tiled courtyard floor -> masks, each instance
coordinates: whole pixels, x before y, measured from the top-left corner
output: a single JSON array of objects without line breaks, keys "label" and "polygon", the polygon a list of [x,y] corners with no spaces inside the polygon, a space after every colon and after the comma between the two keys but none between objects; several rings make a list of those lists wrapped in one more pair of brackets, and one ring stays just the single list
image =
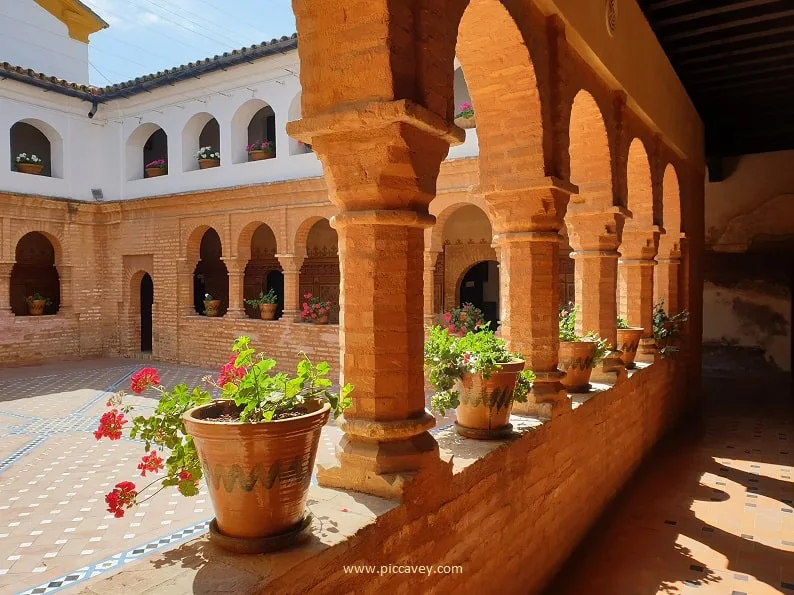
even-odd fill
[{"label": "tiled courtyard floor", "polygon": [[[85,580],[118,570],[124,564],[202,533],[213,515],[205,487],[200,495],[189,500],[167,489],[118,520],[107,513],[104,495],[123,479],[141,483],[137,465],[143,452],[141,443],[124,438],[119,441],[97,440],[91,435],[106,407],[107,395],[121,388],[128,390],[128,376],[144,365],[156,365],[165,387],[181,382],[195,386],[208,371],[190,367],[126,360],[104,360],[53,364],[38,367],[0,370],[0,593],[50,593],[66,589]],[[324,429],[317,462],[331,462],[340,431],[331,424]],[[158,393],[152,390],[130,400],[137,414],[152,410]]]},{"label": "tiled courtyard floor", "polygon": [[768,386],[754,378],[709,378],[701,417],[690,421],[661,446],[579,549],[547,591],[548,595],[637,595],[666,594],[739,595],[794,594],[794,399],[787,386]]}]

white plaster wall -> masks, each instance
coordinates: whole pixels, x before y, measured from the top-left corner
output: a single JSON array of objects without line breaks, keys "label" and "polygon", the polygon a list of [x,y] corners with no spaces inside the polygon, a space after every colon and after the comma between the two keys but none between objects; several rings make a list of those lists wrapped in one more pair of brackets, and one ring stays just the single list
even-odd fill
[{"label": "white plaster wall", "polygon": [[0,62],[7,62],[13,65],[31,69],[75,83],[88,84],[89,77],[88,44],[70,38],[65,24],[31,0],[0,0]]}]

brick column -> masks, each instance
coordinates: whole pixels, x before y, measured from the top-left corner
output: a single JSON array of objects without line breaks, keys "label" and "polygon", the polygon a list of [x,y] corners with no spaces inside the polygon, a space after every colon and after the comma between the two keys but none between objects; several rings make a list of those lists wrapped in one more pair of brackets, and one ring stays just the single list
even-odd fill
[{"label": "brick column", "polygon": [[13,262],[4,262],[0,264],[0,317],[8,317],[13,316],[10,301],[10,279],[12,269],[15,263]]},{"label": "brick column", "polygon": [[305,256],[292,254],[277,254],[276,256],[281,264],[284,281],[284,298],[283,311],[281,320],[285,322],[295,322],[300,318],[300,314],[302,310],[302,296],[300,295],[299,280],[300,272]]},{"label": "brick column", "polygon": [[559,343],[558,318],[559,286],[559,235],[569,194],[576,191],[575,187],[555,178],[543,178],[535,187],[514,191],[493,191],[485,194],[494,214],[494,229],[500,248],[500,283],[501,333],[511,349],[522,353],[526,362],[526,368],[534,371],[537,377],[526,404],[514,404],[514,412],[550,418],[571,410],[560,381],[564,374],[557,368]]},{"label": "brick column", "polygon": [[223,318],[230,318],[239,319],[246,318],[244,306],[244,278],[245,264],[241,264],[236,258],[222,258],[227,269],[228,279],[228,306]]},{"label": "brick column", "polygon": [[659,254],[656,261],[654,284],[656,300],[664,299],[665,309],[669,314],[674,314],[680,311],[679,296],[681,254],[680,239],[675,240],[665,235],[660,238]]},{"label": "brick column", "polygon": [[433,416],[425,410],[423,361],[424,269],[424,229],[435,222],[426,209],[435,194],[435,180],[451,141],[461,141],[461,130],[453,135],[445,121],[418,105],[403,101],[392,101],[345,109],[291,123],[288,128],[291,135],[311,144],[323,163],[331,200],[340,210],[330,223],[338,231],[340,270],[340,318],[341,382],[354,384],[353,405],[337,423],[345,433],[337,448],[337,465],[318,469],[319,484],[397,498],[417,471],[440,466],[438,446],[428,431],[436,424]]},{"label": "brick column", "polygon": [[620,313],[627,321],[630,326],[642,327],[644,331],[637,357],[639,361],[654,361],[655,345],[653,335],[653,319],[654,291],[653,287],[655,258],[658,249],[659,235],[658,226],[648,231],[624,230],[621,247],[621,257],[618,262],[618,272],[621,301],[619,308]]},{"label": "brick column", "polygon": [[193,276],[196,264],[193,262],[189,262],[185,259],[177,259],[178,303],[178,311],[180,316],[194,316],[198,314],[195,310],[193,290],[194,292],[194,280]]},{"label": "brick column", "polygon": [[424,327],[433,326],[436,318],[434,310],[435,294],[434,296],[435,282],[435,269],[439,251],[426,250],[424,253],[424,274],[423,278],[424,286]]},{"label": "brick column", "polygon": [[56,268],[59,277],[60,291],[60,301],[58,314],[65,315],[70,314],[74,311],[73,300],[73,286],[72,277],[73,269],[72,265],[66,264],[57,264]]}]

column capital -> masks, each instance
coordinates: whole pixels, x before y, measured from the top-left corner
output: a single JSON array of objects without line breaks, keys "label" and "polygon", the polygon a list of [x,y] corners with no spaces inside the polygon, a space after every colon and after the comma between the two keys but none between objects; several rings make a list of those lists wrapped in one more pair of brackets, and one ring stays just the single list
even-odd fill
[{"label": "column capital", "polygon": [[278,260],[284,272],[299,272],[302,266],[306,256],[305,254],[290,254],[275,254],[275,256]]},{"label": "column capital", "polygon": [[624,207],[612,207],[599,211],[594,211],[592,205],[578,203],[580,204],[569,204],[566,219],[570,243],[576,252],[581,253],[604,251],[617,251],[628,212]]},{"label": "column capital", "polygon": [[648,260],[653,260],[657,255],[659,248],[659,240],[661,232],[659,226],[654,226],[649,229],[638,229],[627,227],[623,231],[620,248],[621,256],[621,262],[625,264],[629,264],[633,261]]},{"label": "column capital", "polygon": [[561,179],[551,176],[545,176],[520,188],[481,188],[494,216],[493,224],[495,234],[501,237],[509,233],[534,232],[558,232],[563,227],[565,214],[570,195],[579,192],[577,187]]},{"label": "column capital", "polygon": [[436,221],[434,216],[410,209],[382,209],[380,210],[353,210],[340,213],[331,217],[330,222],[331,227],[338,230],[349,225],[374,225],[395,226],[425,228],[432,227]]}]

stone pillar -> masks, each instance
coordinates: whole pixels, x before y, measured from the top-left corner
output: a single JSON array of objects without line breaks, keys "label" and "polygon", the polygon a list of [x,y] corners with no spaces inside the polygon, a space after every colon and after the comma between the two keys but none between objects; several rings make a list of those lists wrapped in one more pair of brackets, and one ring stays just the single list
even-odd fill
[{"label": "stone pillar", "polygon": [[450,128],[445,121],[412,102],[393,101],[353,107],[288,124],[290,135],[311,144],[323,163],[331,200],[340,210],[330,223],[338,232],[341,281],[340,310],[341,383],[353,383],[352,406],[337,423],[345,433],[337,448],[337,465],[318,469],[320,485],[355,490],[393,498],[401,497],[404,485],[419,471],[439,467],[438,446],[428,431],[435,425],[435,418],[425,410],[423,362],[424,268],[424,229],[435,223],[427,208],[435,193],[435,182],[450,142],[462,140],[462,131]]},{"label": "stone pillar", "polygon": [[664,300],[665,310],[672,315],[680,311],[679,297],[681,254],[680,239],[675,240],[664,235],[660,240],[659,254],[656,261],[654,284],[656,300]]},{"label": "stone pillar", "polygon": [[653,361],[656,352],[653,335],[654,275],[655,257],[658,249],[659,235],[659,228],[655,227],[650,231],[624,230],[621,248],[621,257],[618,262],[618,273],[621,299],[620,313],[627,321],[630,326],[642,327],[644,331],[637,357],[638,361]]},{"label": "stone pillar", "polygon": [[0,318],[13,316],[10,301],[10,288],[11,272],[15,262],[4,262],[0,264]]},{"label": "stone pillar", "polygon": [[576,191],[575,187],[555,178],[543,178],[535,187],[514,191],[493,191],[485,194],[494,216],[494,229],[501,249],[500,268],[501,335],[507,341],[510,348],[523,354],[527,368],[535,371],[536,379],[526,404],[514,404],[514,412],[550,418],[570,411],[570,405],[560,381],[564,374],[557,368],[559,343],[558,315],[559,295],[559,235],[569,194]]},{"label": "stone pillar", "polygon": [[302,308],[302,297],[300,294],[299,282],[300,272],[305,256],[292,254],[277,254],[276,256],[281,264],[284,281],[284,298],[283,311],[281,320],[285,322],[294,322],[299,319]]},{"label": "stone pillar", "polygon": [[424,327],[434,326],[436,319],[434,308],[435,296],[435,269],[439,251],[427,250],[424,253],[424,274],[423,278],[424,284]]},{"label": "stone pillar", "polygon": [[244,274],[246,265],[241,263],[236,258],[222,258],[227,269],[228,279],[228,306],[224,318],[228,318],[241,319],[246,317],[244,306]]},{"label": "stone pillar", "polygon": [[74,300],[73,291],[73,266],[68,264],[57,264],[56,267],[59,277],[60,291],[60,302],[58,312],[61,315],[67,315],[73,313],[74,309],[73,300]]},{"label": "stone pillar", "polygon": [[183,258],[177,260],[178,298],[178,312],[180,316],[193,316],[197,315],[194,302],[194,272],[196,263],[187,261]]}]

